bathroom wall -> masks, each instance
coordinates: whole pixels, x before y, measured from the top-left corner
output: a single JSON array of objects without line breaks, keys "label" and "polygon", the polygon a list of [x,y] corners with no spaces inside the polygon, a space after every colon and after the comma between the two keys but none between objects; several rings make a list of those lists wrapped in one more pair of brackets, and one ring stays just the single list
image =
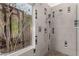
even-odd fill
[{"label": "bathroom wall", "polygon": [[34,13],[36,13],[35,9],[36,11],[37,9],[37,15],[34,15],[34,17],[38,16],[37,17],[35,20],[35,29],[36,33],[35,31],[36,39],[35,39],[37,42],[38,43],[34,42],[36,43],[35,48],[35,55],[44,55],[48,52],[49,48],[48,47],[50,46],[49,42],[50,44],[49,39],[49,30],[48,26],[49,28],[49,23],[48,23],[50,19],[51,18],[47,15],[49,15],[51,10],[47,4],[36,4],[34,7]]},{"label": "bathroom wall", "polygon": [[66,3],[68,4],[64,3],[66,4],[60,4],[57,6],[52,7],[52,14],[54,11],[54,18],[53,16],[52,20],[54,23],[55,33],[54,34],[55,36],[53,40],[52,41],[52,47],[53,49],[63,53],[67,55],[76,55],[76,29],[74,25],[74,21],[76,20],[76,4],[70,4]]}]

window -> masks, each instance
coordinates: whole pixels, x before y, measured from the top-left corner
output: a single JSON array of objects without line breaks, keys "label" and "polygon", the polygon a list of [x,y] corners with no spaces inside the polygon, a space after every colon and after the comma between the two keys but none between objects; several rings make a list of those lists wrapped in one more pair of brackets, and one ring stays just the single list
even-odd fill
[{"label": "window", "polygon": [[4,53],[13,52],[23,48],[26,47],[31,44],[32,36],[32,6],[28,4],[16,4],[15,3],[16,7],[13,7],[11,3],[11,7],[9,4],[0,4],[0,9],[1,7],[0,14],[0,53]]}]

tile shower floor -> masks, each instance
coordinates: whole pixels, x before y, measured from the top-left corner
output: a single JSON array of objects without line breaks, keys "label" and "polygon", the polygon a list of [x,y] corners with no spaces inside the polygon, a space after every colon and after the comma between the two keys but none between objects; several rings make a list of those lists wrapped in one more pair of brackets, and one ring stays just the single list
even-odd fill
[{"label": "tile shower floor", "polygon": [[44,56],[68,56],[60,52],[56,51],[50,51]]}]

